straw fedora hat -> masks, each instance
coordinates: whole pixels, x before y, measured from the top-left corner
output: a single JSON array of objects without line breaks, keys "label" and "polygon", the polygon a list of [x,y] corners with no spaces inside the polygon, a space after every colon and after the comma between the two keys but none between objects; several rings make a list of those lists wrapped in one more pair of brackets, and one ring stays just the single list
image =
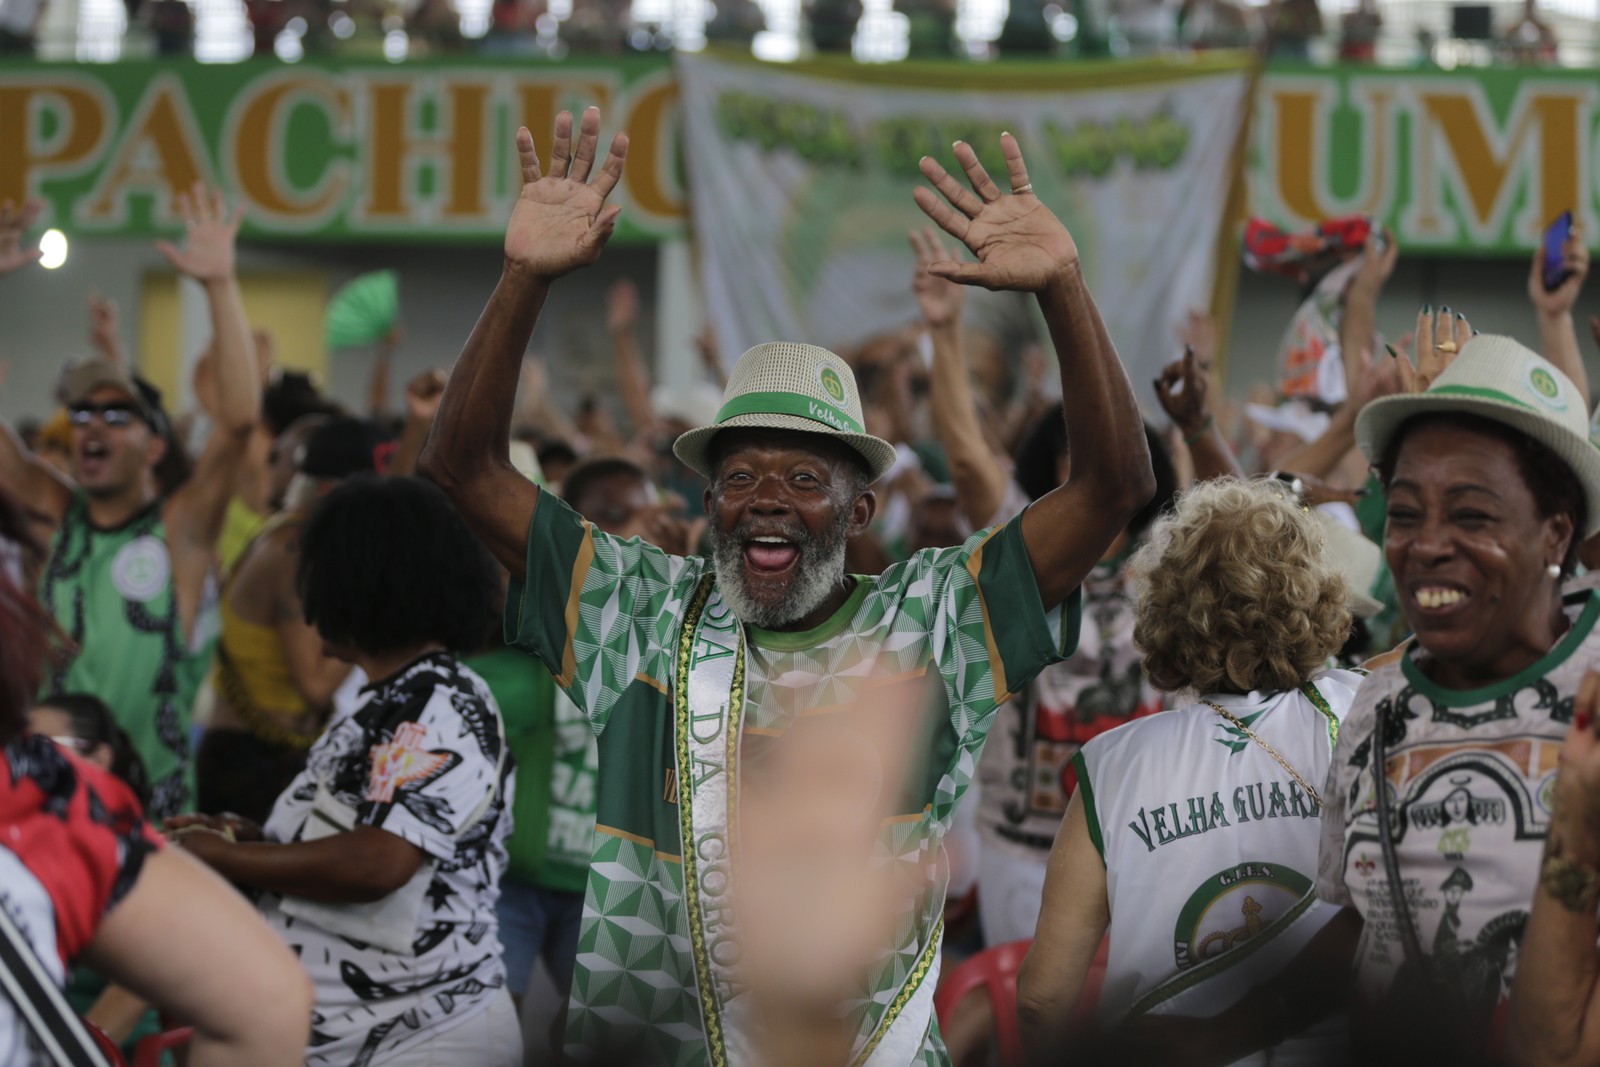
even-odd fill
[{"label": "straw fedora hat", "polygon": [[675,456],[699,474],[710,479],[709,448],[713,438],[725,429],[748,428],[800,431],[832,437],[856,451],[866,463],[875,482],[896,460],[895,448],[886,441],[866,433],[857,385],[851,368],[838,355],[817,346],[774,341],[751,348],[742,355],[732,371],[713,423],[684,433],[674,443]]},{"label": "straw fedora hat", "polygon": [[1480,334],[1470,339],[1425,393],[1385,397],[1368,404],[1359,414],[1356,425],[1357,442],[1369,462],[1378,462],[1405,421],[1419,415],[1456,412],[1483,417],[1516,429],[1550,448],[1573,472],[1584,491],[1586,510],[1585,539],[1600,531],[1600,449],[1589,440],[1589,414],[1576,387],[1558,368],[1512,338]]}]

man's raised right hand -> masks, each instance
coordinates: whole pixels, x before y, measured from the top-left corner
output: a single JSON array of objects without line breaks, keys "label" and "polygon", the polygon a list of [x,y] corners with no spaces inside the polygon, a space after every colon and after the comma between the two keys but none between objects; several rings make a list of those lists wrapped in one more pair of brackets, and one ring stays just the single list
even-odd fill
[{"label": "man's raised right hand", "polygon": [[178,192],[176,200],[180,214],[184,217],[187,230],[184,245],[181,249],[167,241],[157,241],[154,246],[177,270],[204,284],[226,282],[235,278],[236,242],[242,219],[242,210],[236,207],[230,214],[222,190],[208,187],[197,180],[188,192]]},{"label": "man's raised right hand", "polygon": [[599,108],[591,107],[583,113],[576,146],[572,146],[573,120],[571,113],[563,110],[556,118],[549,173],[543,173],[530,131],[520,127],[516,136],[524,183],[507,228],[504,250],[508,266],[547,282],[594,262],[613,231],[621,207],[604,203],[621,178],[628,147],[626,134],[617,134],[592,183],[588,180],[595,161],[600,122]]}]

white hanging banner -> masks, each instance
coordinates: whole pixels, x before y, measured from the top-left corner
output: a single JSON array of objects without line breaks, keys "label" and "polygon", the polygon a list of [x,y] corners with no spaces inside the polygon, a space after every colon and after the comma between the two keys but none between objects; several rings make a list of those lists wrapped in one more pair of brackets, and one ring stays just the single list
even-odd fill
[{"label": "white hanging banner", "polygon": [[[913,323],[917,310],[908,292],[913,262],[905,233],[928,222],[912,200],[920,156],[931,155],[959,176],[950,144],[965,139],[1003,185],[998,136],[1007,129],[1019,138],[1036,194],[1066,222],[1080,249],[1087,279],[1136,386],[1152,401],[1149,383],[1177,352],[1176,331],[1190,308],[1209,308],[1217,269],[1217,242],[1232,183],[1240,171],[1251,69],[1237,57],[1148,62],[962,65],[902,63],[887,68],[828,61],[780,66],[714,52],[678,57],[694,233],[699,244],[708,315],[729,358],[764,340],[793,340],[843,348]],[[1024,296],[974,291],[966,309],[968,322],[1010,342],[1033,331],[1036,311]]]}]

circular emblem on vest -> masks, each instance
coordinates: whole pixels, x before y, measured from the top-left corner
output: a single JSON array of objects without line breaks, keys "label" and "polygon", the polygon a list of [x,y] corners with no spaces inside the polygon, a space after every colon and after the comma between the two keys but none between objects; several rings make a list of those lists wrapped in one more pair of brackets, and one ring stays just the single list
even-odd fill
[{"label": "circular emblem on vest", "polygon": [[146,535],[130,542],[117,553],[111,568],[111,576],[114,587],[127,600],[147,602],[156,598],[167,588],[171,575],[170,559],[166,545],[157,537]]},{"label": "circular emblem on vest", "polygon": [[1561,384],[1549,370],[1538,363],[1530,361],[1530,366],[1527,373],[1527,385],[1534,398],[1546,407],[1554,411],[1565,411],[1568,405]]},{"label": "circular emblem on vest", "polygon": [[821,384],[826,393],[836,402],[845,402],[846,392],[839,375],[833,368],[824,366],[821,370],[819,376]]},{"label": "circular emblem on vest", "polygon": [[1211,961],[1233,950],[1240,949],[1292,909],[1312,887],[1311,880],[1296,870],[1275,861],[1255,861],[1236,865],[1209,877],[1196,889],[1181,910],[1174,934],[1175,961],[1180,970]]},{"label": "circular emblem on vest", "polygon": [[1534,797],[1546,816],[1553,815],[1553,792],[1558,772],[1551,770],[1541,780]]}]

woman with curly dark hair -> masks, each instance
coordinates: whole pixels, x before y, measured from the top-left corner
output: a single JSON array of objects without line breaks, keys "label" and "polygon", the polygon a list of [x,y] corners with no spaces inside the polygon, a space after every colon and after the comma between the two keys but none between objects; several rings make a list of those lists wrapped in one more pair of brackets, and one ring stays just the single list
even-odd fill
[{"label": "woman with curly dark hair", "polygon": [[484,681],[461,664],[458,652],[476,647],[499,579],[491,560],[439,488],[415,479],[356,477],[335,488],[315,506],[302,531],[296,584],[307,622],[317,629],[328,653],[360,667],[370,680],[353,711],[338,714],[308,754],[306,767],[279,797],[264,828],[235,817],[188,816],[177,819],[181,843],[236,885],[261,892],[261,912],[296,951],[315,983],[317,1027],[305,1061],[318,1066],[372,1061],[393,1065],[443,1062],[509,1067],[521,1061],[520,1031],[506,986],[494,908],[506,859],[508,780],[512,771],[499,712]]},{"label": "woman with curly dark hair", "polygon": [[[1322,527],[1280,483],[1226,479],[1201,483],[1179,499],[1175,513],[1158,521],[1129,565],[1135,583],[1134,640],[1153,686],[1191,701],[1176,711],[1135,720],[1087,741],[1072,761],[1078,782],[1051,856],[1037,932],[1018,983],[1023,1037],[1036,1061],[1056,1060],[1074,1043],[1073,1017],[1089,966],[1109,928],[1110,952],[1097,1015],[1107,1031],[1150,1015],[1215,1015],[1288,960],[1338,911],[1309,896],[1316,869],[1321,792],[1340,726],[1361,679],[1355,672],[1324,669],[1349,632],[1351,621],[1346,584],[1324,551]],[[1327,1047],[1325,1034],[1289,1035],[1276,1051],[1287,1063],[1315,1059]],[[1175,1050],[1145,1048],[1146,1062],[1166,1062]]]}]

